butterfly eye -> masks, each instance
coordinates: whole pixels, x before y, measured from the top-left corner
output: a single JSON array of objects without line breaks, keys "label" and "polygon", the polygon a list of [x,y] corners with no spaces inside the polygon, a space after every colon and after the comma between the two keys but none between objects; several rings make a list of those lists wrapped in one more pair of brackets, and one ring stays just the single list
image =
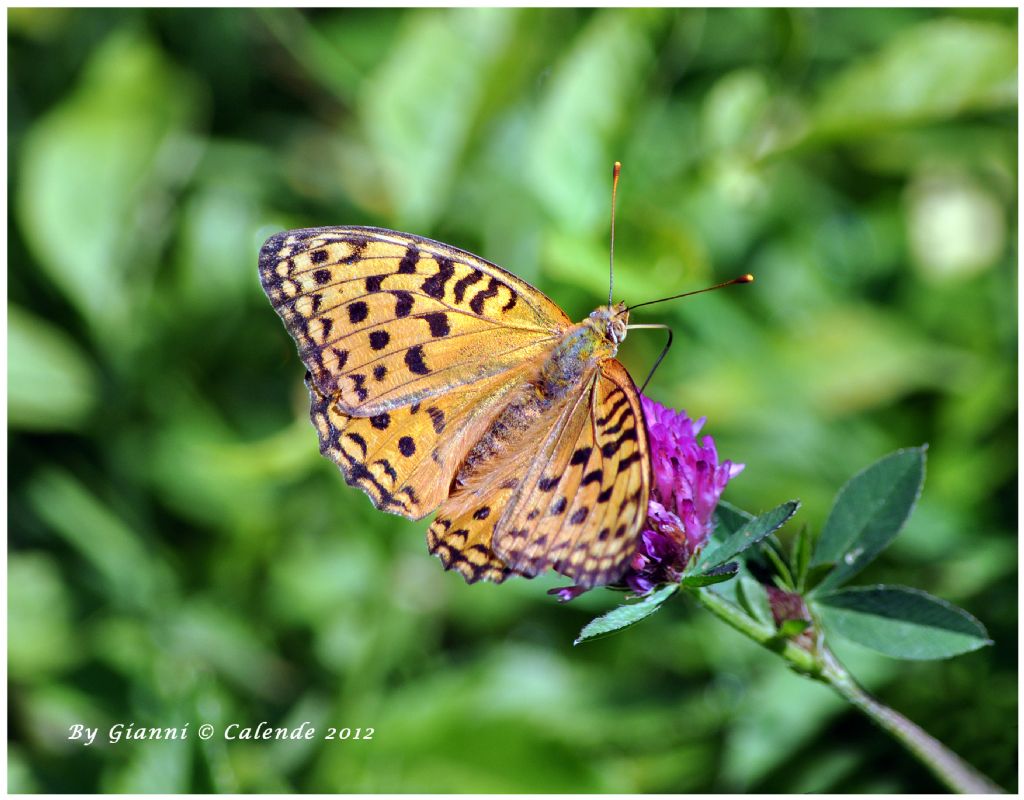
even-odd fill
[{"label": "butterfly eye", "polygon": [[614,318],[609,320],[607,333],[608,337],[613,343],[618,344],[622,342],[626,335],[626,325],[621,319]]}]

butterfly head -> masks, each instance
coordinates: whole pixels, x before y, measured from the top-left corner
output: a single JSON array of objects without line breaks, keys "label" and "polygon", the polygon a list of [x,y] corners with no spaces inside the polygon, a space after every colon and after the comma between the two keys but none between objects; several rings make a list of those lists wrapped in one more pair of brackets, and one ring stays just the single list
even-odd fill
[{"label": "butterfly head", "polygon": [[629,314],[624,301],[612,306],[602,306],[592,312],[589,316],[597,330],[604,336],[613,347],[617,347],[626,337]]}]

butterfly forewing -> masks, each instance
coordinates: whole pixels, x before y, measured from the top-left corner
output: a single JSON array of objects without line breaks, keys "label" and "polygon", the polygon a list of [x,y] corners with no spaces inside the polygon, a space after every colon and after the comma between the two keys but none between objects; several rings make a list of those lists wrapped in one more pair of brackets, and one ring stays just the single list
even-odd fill
[{"label": "butterfly forewing", "polygon": [[550,567],[574,579],[578,585],[588,587],[614,581],[623,574],[634,551],[638,533],[645,518],[648,499],[648,443],[638,393],[625,368],[610,358],[592,375],[582,399],[538,455],[495,530],[492,548],[512,570],[533,576]]},{"label": "butterfly forewing", "polygon": [[341,227],[289,231],[270,238],[261,250],[260,269],[264,289],[295,340],[315,386],[324,396],[337,396],[338,408],[356,416],[372,416],[450,392],[457,387],[524,365],[547,351],[570,321],[552,301],[510,273],[471,254],[428,239],[373,228]]}]

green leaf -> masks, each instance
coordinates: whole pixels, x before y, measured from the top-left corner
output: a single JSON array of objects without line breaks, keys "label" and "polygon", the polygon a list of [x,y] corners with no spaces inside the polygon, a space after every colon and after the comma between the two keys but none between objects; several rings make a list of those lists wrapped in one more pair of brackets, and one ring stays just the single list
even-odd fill
[{"label": "green leaf", "polygon": [[[623,120],[622,112],[649,82],[653,61],[648,39],[670,25],[672,17],[662,9],[603,9],[595,12],[578,36],[566,45],[563,56],[552,65],[550,77],[543,84],[545,92],[532,124],[529,163],[525,166],[530,182],[545,211],[566,230],[590,232],[607,215],[607,183],[611,165],[611,146]],[[577,135],[585,129],[587,136]]]},{"label": "green leaf", "polygon": [[835,562],[827,562],[809,568],[804,582],[803,593],[810,593],[835,567]]},{"label": "green leaf", "polygon": [[125,608],[151,610],[163,607],[174,600],[176,580],[165,558],[152,550],[145,537],[134,527],[128,524],[70,473],[60,468],[45,468],[33,476],[27,485],[27,499],[34,512],[67,544],[79,552],[82,558],[94,568],[103,581],[103,589],[108,597]]},{"label": "green leaf", "polygon": [[846,582],[875,558],[900,531],[919,497],[924,480],[925,450],[925,446],[898,451],[883,458],[856,475],[841,489],[821,533],[811,562],[812,566],[835,561],[836,569],[823,579],[817,590],[832,589]]},{"label": "green leaf", "polygon": [[715,566],[728,562],[744,551],[756,544],[783,525],[795,513],[799,506],[799,501],[789,501],[748,521],[717,546],[705,551],[700,563],[704,566]]},{"label": "green leaf", "polygon": [[687,575],[682,578],[680,585],[693,588],[724,582],[729,580],[736,576],[739,570],[739,566],[737,562],[730,562],[704,572]]},{"label": "green leaf", "polygon": [[966,611],[919,590],[897,586],[873,586],[852,588],[816,597],[814,602],[827,633],[837,635],[892,657],[919,660],[947,658],[976,650],[992,643],[983,625]]},{"label": "green leaf", "polygon": [[806,591],[807,579],[813,551],[814,537],[809,526],[805,524],[799,530],[792,543],[791,561],[795,575],[796,590],[801,593]]},{"label": "green leaf", "polygon": [[763,624],[768,625],[774,628],[774,618],[765,586],[755,579],[745,576],[740,578],[737,588],[737,598],[741,606],[752,618]]},{"label": "green leaf", "polygon": [[95,371],[89,358],[64,331],[44,320],[33,316],[11,304],[8,309],[8,420],[10,427],[44,430],[78,429],[95,406],[98,392]]},{"label": "green leaf", "polygon": [[854,138],[872,130],[887,130],[901,124],[920,124],[974,110],[1012,108],[1016,102],[1017,46],[1015,32],[1007,26],[963,19],[941,19],[917,26],[895,39],[882,51],[857,63],[839,76],[825,92],[813,117],[812,128],[820,136]]},{"label": "green leaf", "polygon": [[71,622],[74,603],[70,590],[63,580],[57,562],[45,551],[13,551],[8,557],[8,670],[13,679],[26,683],[52,681],[54,675],[79,661],[85,654],[79,638],[80,628]]},{"label": "green leaf", "polygon": [[[368,161],[380,171],[374,188],[385,191],[396,225],[412,230],[429,227],[445,204],[437,198],[446,198],[458,165],[483,109],[490,100],[510,47],[514,47],[516,26],[521,10],[461,8],[423,11],[409,17],[387,55],[364,84],[358,107],[369,150]],[[350,185],[353,195],[371,206],[367,193],[369,175],[360,175],[361,181]]]},{"label": "green leaf", "polygon": [[678,590],[678,584],[671,584],[662,587],[638,602],[624,604],[593,620],[584,627],[573,645],[605,636],[632,625],[642,620],[657,611],[664,602]]},{"label": "green leaf", "polygon": [[715,511],[716,524],[715,539],[723,539],[741,528],[745,524],[755,517],[751,514],[725,501],[720,501]]},{"label": "green leaf", "polygon": [[[138,311],[138,296],[148,284],[156,259],[139,259],[139,253],[155,246],[161,229],[153,223],[163,218],[153,211],[167,202],[163,193],[190,173],[197,156],[196,145],[186,134],[200,106],[197,84],[178,69],[149,38],[133,32],[117,32],[96,47],[72,90],[28,131],[23,146],[15,208],[27,245],[37,264],[91,324],[107,332],[113,346],[125,346],[112,327],[128,326],[127,316]],[[125,340],[135,339],[136,330],[123,330]]]},{"label": "green leaf", "polygon": [[781,552],[781,546],[775,537],[767,537],[761,551],[774,568],[777,582],[789,591],[795,591],[795,584],[792,573],[790,568]]}]

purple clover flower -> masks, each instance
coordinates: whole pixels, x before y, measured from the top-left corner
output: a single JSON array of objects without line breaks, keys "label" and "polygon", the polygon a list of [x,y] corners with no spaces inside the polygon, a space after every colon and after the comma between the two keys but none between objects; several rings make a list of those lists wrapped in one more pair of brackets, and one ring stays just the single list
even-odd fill
[{"label": "purple clover flower", "polygon": [[[721,495],[729,481],[743,470],[744,466],[727,460],[719,464],[717,451],[712,437],[696,438],[707,418],[692,421],[684,411],[674,411],[642,395],[642,401],[650,444],[653,479],[646,526],[630,566],[621,583],[641,595],[646,594],[662,583],[677,582],[697,550],[707,542],[713,529],[712,517]],[[550,591],[565,603],[585,591],[576,585]]]}]

